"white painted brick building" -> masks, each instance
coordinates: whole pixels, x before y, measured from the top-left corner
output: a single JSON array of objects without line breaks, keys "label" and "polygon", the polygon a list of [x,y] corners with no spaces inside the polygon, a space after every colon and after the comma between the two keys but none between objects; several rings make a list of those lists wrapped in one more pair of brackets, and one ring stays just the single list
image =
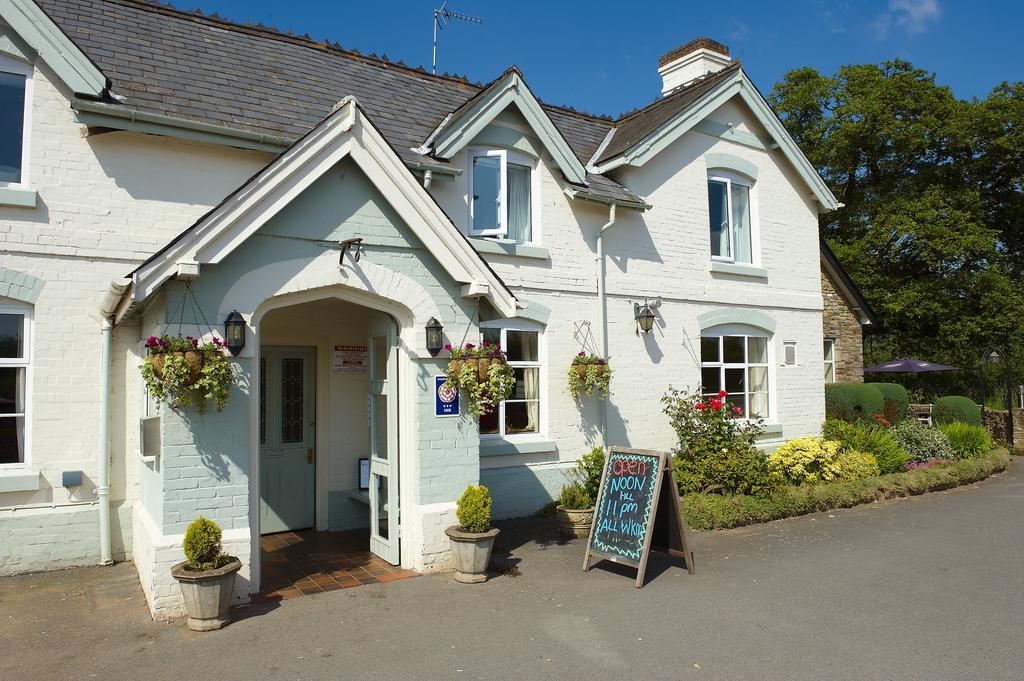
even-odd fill
[{"label": "white painted brick building", "polygon": [[[0,460],[0,575],[133,558],[152,610],[162,616],[179,613],[182,601],[168,569],[179,560],[183,529],[200,513],[224,526],[226,548],[245,562],[238,598],[260,589],[260,536],[269,530],[267,487],[279,473],[268,464],[267,416],[257,395],[278,362],[308,361],[308,432],[301,435],[311,487],[293,489],[300,525],[326,531],[391,523],[394,533],[370,543],[387,560],[420,570],[444,569],[455,498],[469,482],[489,485],[499,517],[532,513],[556,495],[568,466],[590,447],[604,444],[669,449],[675,444],[659,400],[670,386],[695,388],[720,369],[730,392],[768,422],[764,446],[818,430],[824,415],[822,302],[818,215],[837,203],[724,46],[702,39],[663,58],[666,90],[652,105],[614,121],[540,104],[514,68],[484,88],[359,56],[331,46],[129,0],[13,0],[0,4],[0,103],[7,115],[24,101],[24,134],[6,133],[0,159],[0,321],[8,356],[0,359],[8,418]],[[247,342],[234,360],[240,384],[222,413],[159,412],[159,452],[143,459],[139,420],[149,415],[139,370],[146,336],[177,332],[210,336],[234,309],[247,321]],[[426,348],[423,327],[430,317],[440,320],[450,343],[477,342],[486,327],[523,331],[537,368],[522,374],[528,407],[497,423],[435,417],[433,381],[447,361]],[[389,436],[366,432],[367,376],[341,374],[331,365],[334,347],[366,344],[388,338],[396,372],[384,381],[398,405],[388,418]],[[568,396],[566,371],[580,351],[607,354],[614,371],[608,402]],[[373,474],[392,493],[390,511],[366,511],[356,479],[355,461],[383,439],[392,443],[390,464],[372,463]],[[727,368],[710,361],[701,339],[748,337],[747,358]],[[651,333],[638,333],[633,306],[650,304],[657,317]],[[322,82],[298,88],[300,69],[323,70]],[[339,242],[362,238],[362,259],[340,252]],[[606,325],[601,314],[599,238],[603,241]],[[188,283],[201,310],[179,313]],[[493,178],[497,224],[486,223]],[[110,324],[109,367],[101,361]],[[274,93],[260,89],[265,81],[283,83]],[[714,197],[729,197],[723,214]]]}]

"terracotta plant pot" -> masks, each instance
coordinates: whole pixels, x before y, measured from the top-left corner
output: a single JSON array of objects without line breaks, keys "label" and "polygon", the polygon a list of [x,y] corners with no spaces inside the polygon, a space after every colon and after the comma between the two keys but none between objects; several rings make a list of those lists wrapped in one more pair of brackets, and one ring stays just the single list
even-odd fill
[{"label": "terracotta plant pot", "polygon": [[[583,380],[586,376],[588,367],[593,365],[585,364],[575,364],[574,367],[578,376]],[[597,370],[597,376],[599,377],[603,375],[607,368],[608,364],[596,364]]]},{"label": "terracotta plant pot", "polygon": [[167,353],[160,353],[151,356],[150,360],[155,374],[159,379],[163,379],[163,371],[167,355],[174,355],[183,357],[186,364],[190,371],[187,385],[192,385],[197,381],[201,373],[204,361],[204,357],[201,351],[178,351]]},{"label": "terracotta plant pot", "polygon": [[498,528],[493,528],[483,533],[476,533],[464,532],[457,526],[450,526],[445,531],[451,542],[451,549],[456,570],[455,580],[461,583],[480,583],[487,580],[487,571],[495,539],[499,532]]},{"label": "terracotta plant pot", "polygon": [[562,536],[570,538],[584,538],[589,536],[590,530],[592,524],[594,512],[593,508],[582,510],[567,509],[560,505],[556,509],[556,514],[559,524],[559,531]]},{"label": "terracotta plant pot", "polygon": [[222,628],[231,621],[230,606],[236,574],[242,566],[241,561],[234,557],[230,562],[217,569],[202,571],[187,570],[187,560],[172,567],[172,576],[179,582],[188,615],[187,626],[194,631],[210,631]]}]

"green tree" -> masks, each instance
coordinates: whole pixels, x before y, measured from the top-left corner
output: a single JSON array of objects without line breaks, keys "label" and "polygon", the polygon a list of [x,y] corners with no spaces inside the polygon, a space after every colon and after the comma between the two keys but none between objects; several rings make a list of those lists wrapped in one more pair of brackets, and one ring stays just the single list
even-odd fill
[{"label": "green tree", "polygon": [[845,207],[821,216],[821,232],[884,321],[885,340],[869,345],[867,362],[878,361],[905,354],[961,366],[968,370],[946,377],[946,389],[967,392],[976,386],[973,370],[982,349],[992,343],[1002,344],[1024,331],[1024,298],[1016,284],[1024,267],[1021,178],[1024,167],[1022,84],[1000,86],[984,101],[963,101],[935,81],[935,75],[899,59],[881,64],[844,66],[832,77],[808,67],[792,71],[774,88],[769,99],[787,128]]}]

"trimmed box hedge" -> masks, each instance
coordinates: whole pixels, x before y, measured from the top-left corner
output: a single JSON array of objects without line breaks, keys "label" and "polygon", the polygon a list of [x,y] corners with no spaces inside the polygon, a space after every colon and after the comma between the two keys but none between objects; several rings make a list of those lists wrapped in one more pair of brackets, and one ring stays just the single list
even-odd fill
[{"label": "trimmed box hedge", "polygon": [[981,458],[957,461],[904,472],[862,479],[825,484],[788,487],[770,496],[760,497],[741,495],[733,497],[713,494],[688,494],[682,499],[686,524],[693,530],[726,529],[817,512],[849,507],[881,500],[943,490],[978,481],[1007,468],[1010,463],[1009,451],[997,448]]},{"label": "trimmed box hedge", "polygon": [[933,420],[938,425],[959,422],[977,426],[982,425],[980,407],[970,398],[963,396],[945,396],[937,399],[933,406]]},{"label": "trimmed box hedge", "polygon": [[895,383],[890,383],[881,382],[867,384],[875,387],[882,393],[884,406],[882,411],[883,417],[893,423],[904,420],[908,415],[910,400],[908,392],[902,385]]},{"label": "trimmed box hedge", "polygon": [[854,383],[834,383],[825,385],[826,416],[830,419],[837,419],[853,423],[861,421],[872,421],[875,414],[882,414],[884,409],[884,400],[882,392],[874,384]]}]

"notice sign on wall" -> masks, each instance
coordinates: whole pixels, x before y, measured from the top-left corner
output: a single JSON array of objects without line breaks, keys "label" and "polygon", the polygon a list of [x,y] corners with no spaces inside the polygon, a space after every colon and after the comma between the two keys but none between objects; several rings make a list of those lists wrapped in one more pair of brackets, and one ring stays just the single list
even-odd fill
[{"label": "notice sign on wall", "polygon": [[459,416],[459,394],[457,389],[452,386],[446,385],[446,375],[435,376],[435,416],[440,417]]},{"label": "notice sign on wall", "polygon": [[362,374],[368,372],[368,350],[367,346],[350,345],[335,345],[333,356],[333,369],[335,373],[348,374]]}]

